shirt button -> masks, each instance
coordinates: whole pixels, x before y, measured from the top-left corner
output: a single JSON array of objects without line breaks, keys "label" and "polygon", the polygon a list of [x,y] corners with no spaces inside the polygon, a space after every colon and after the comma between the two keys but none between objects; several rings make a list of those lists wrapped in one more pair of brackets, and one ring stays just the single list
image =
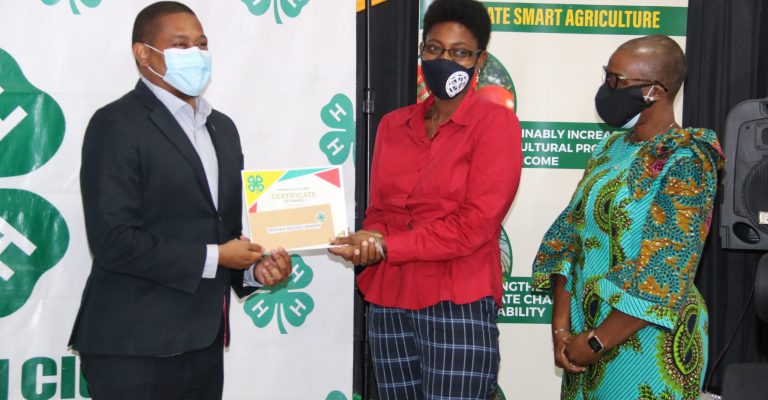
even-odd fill
[{"label": "shirt button", "polygon": [[222,218],[220,215],[218,216],[217,217],[218,222],[222,222]]}]

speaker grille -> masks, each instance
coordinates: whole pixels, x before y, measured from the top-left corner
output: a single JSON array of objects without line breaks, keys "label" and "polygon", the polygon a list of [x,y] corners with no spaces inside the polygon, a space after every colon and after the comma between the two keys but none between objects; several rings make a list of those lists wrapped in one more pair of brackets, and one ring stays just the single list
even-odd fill
[{"label": "speaker grille", "polygon": [[763,158],[760,162],[751,169],[748,174],[745,181],[745,185],[742,190],[742,199],[748,216],[754,227],[768,234],[768,225],[759,225],[759,216],[760,212],[768,212],[768,158]]},{"label": "speaker grille", "polygon": [[737,137],[728,137],[729,142],[736,138],[736,149],[734,159],[727,160],[726,168],[733,167],[735,181],[733,197],[734,201],[734,206],[733,210],[734,214],[744,218],[749,218],[750,213],[747,209],[747,204],[746,200],[748,192],[745,182],[755,166],[763,156],[763,152],[760,151],[758,133],[762,131],[761,125],[768,127],[767,124],[757,124],[753,120],[740,126]]},{"label": "speaker grille", "polygon": [[764,127],[761,132],[761,136],[762,144],[768,146],[768,127]]}]

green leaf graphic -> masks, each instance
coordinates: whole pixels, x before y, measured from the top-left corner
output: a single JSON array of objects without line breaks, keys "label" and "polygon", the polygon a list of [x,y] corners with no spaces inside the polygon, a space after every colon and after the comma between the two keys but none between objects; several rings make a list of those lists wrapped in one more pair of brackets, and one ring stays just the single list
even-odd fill
[{"label": "green leaf graphic", "polygon": [[38,280],[43,274],[54,266],[63,258],[69,243],[69,232],[65,221],[59,211],[45,199],[33,193],[18,189],[0,189],[0,318],[12,314],[25,304]]},{"label": "green leaf graphic", "polygon": [[266,327],[272,320],[277,309],[277,303],[276,298],[272,296],[256,294],[248,299],[245,303],[245,311],[251,318],[255,326],[262,328]]},{"label": "green leaf graphic", "polygon": [[282,9],[286,16],[290,18],[294,18],[298,16],[303,8],[309,3],[309,0],[280,0],[280,5]]},{"label": "green leaf graphic", "polygon": [[[328,394],[325,400],[346,400],[348,399],[346,395],[341,391],[337,390],[334,390]],[[358,393],[353,393],[352,400],[363,400],[362,396]]]},{"label": "green leaf graphic", "polygon": [[257,16],[263,15],[269,8],[271,4],[271,0],[242,0],[246,5],[249,11],[253,14]]},{"label": "green leaf graphic", "polygon": [[283,312],[286,320],[289,324],[295,327],[302,326],[310,312],[314,309],[314,301],[308,294],[301,292],[288,292],[285,296],[285,302],[281,304],[283,308]]},{"label": "green leaf graphic", "polygon": [[86,6],[90,8],[94,8],[100,5],[101,1],[102,0],[80,0],[81,3]]},{"label": "green leaf graphic", "polygon": [[[79,0],[82,4],[90,8],[94,8],[101,4],[101,0]],[[77,7],[77,3],[76,0],[69,0],[71,11],[76,15],[80,15],[80,11]],[[44,4],[49,5],[53,5],[57,4],[61,0],[41,0]]]},{"label": "green leaf graphic", "polygon": [[345,396],[343,392],[336,390],[334,390],[328,394],[325,400],[348,400],[346,394]]},{"label": "green leaf graphic", "polygon": [[320,149],[326,156],[329,162],[334,165],[339,165],[344,163],[351,154],[354,160],[355,144],[355,130],[354,111],[351,100],[346,96],[340,93],[333,96],[330,102],[321,109],[321,119],[325,125],[334,130],[328,132],[322,136],[319,145]]},{"label": "green leaf graphic", "polygon": [[506,400],[506,398],[500,386],[497,386],[497,391],[494,396],[493,399],[494,400]]},{"label": "green leaf graphic", "polygon": [[351,100],[344,94],[338,93],[332,97],[331,101],[321,109],[321,119],[325,125],[333,129],[348,131],[354,130],[353,106]]},{"label": "green leaf graphic", "polygon": [[291,258],[293,265],[293,270],[289,279],[284,283],[271,287],[264,288],[246,300],[244,306],[245,313],[251,318],[255,326],[263,328],[270,324],[273,319],[277,319],[278,328],[281,334],[287,334],[284,322],[296,327],[303,325],[309,315],[314,309],[314,302],[311,296],[298,290],[308,287],[313,278],[313,271],[303,260],[300,256],[293,254]]},{"label": "green leaf graphic", "polygon": [[64,115],[60,107],[52,97],[34,86],[27,80],[15,59],[8,53],[0,48],[0,161],[0,177],[16,176],[28,173],[40,167],[52,158],[62,143],[65,131],[65,122]]},{"label": "green leaf graphic", "polygon": [[[277,24],[283,24],[280,14],[281,10],[288,18],[295,18],[300,14],[302,10],[309,2],[309,0],[274,0],[274,16]],[[242,0],[242,1],[253,15],[260,16],[265,14],[273,3],[272,0]]]}]

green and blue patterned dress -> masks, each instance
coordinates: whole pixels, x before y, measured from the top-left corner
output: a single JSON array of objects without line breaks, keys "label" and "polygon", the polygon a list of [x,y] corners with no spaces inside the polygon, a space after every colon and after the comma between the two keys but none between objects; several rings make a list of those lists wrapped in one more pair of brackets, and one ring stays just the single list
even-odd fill
[{"label": "green and blue patterned dress", "polygon": [[564,373],[561,399],[641,399],[648,400],[697,399],[703,382],[708,348],[708,317],[705,304],[694,283],[697,264],[708,232],[715,195],[718,170],[725,160],[714,132],[703,129],[670,129],[649,141],[636,143],[627,140],[629,133],[617,133],[603,140],[593,154],[569,204],[546,233],[533,266],[534,284],[539,289],[550,289],[552,273],[567,277],[566,289],[571,295],[571,327],[574,334],[590,331],[601,324],[613,308],[651,323],[620,345],[605,352],[601,359],[579,374]]}]

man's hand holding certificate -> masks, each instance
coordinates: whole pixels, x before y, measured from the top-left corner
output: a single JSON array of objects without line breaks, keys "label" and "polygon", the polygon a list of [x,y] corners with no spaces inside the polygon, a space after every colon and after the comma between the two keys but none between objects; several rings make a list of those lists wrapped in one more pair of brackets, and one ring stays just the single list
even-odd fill
[{"label": "man's hand holding certificate", "polygon": [[325,167],[321,168],[288,169],[282,170],[254,170],[242,172],[244,194],[249,226],[252,240],[267,249],[281,247],[289,251],[329,248],[329,238],[346,235],[347,227],[345,197],[341,177],[340,167]]}]

